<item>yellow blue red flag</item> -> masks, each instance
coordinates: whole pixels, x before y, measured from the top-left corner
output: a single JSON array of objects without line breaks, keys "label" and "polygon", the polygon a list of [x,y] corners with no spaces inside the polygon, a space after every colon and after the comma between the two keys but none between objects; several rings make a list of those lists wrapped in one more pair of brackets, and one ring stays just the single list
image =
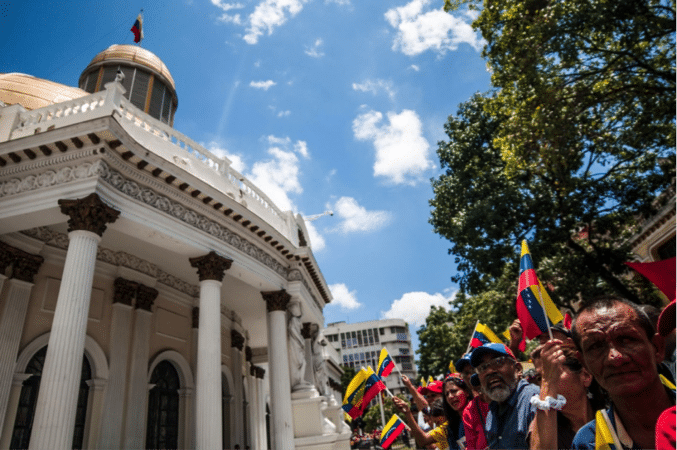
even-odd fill
[{"label": "yellow blue red flag", "polygon": [[377,371],[377,375],[381,378],[387,377],[392,371],[395,367],[395,364],[388,352],[384,347],[381,351],[379,359]]},{"label": "yellow blue red flag", "polygon": [[405,425],[401,419],[397,415],[393,415],[383,429],[380,440],[380,445],[383,449],[387,449],[394,441],[404,429]]}]

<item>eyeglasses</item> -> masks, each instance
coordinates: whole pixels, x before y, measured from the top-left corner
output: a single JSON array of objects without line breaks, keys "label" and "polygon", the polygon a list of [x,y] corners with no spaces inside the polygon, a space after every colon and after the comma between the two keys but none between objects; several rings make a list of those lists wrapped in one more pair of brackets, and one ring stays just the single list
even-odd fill
[{"label": "eyeglasses", "polygon": [[481,374],[491,369],[497,369],[501,367],[505,364],[509,362],[514,363],[514,359],[508,356],[502,356],[490,360],[478,366],[476,369],[477,374]]}]

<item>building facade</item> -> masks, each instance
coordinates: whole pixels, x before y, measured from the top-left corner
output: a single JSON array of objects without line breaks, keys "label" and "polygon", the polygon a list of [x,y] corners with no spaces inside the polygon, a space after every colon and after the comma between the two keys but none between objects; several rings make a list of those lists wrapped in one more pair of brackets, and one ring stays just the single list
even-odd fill
[{"label": "building facade", "polygon": [[229,164],[171,127],[178,100],[173,79],[159,57],[137,46],[115,45],[96,55],[80,77],[80,89],[18,73],[0,75],[0,449],[140,449],[149,448],[246,449],[349,449],[349,430],[342,417],[336,383],[341,369],[322,337],[323,309],[332,297],[311,249],[303,217],[279,210],[267,196]]},{"label": "building facade", "polygon": [[385,380],[387,388],[393,393],[407,393],[406,389],[401,381],[400,374],[408,376],[413,381],[416,376],[416,369],[411,341],[411,337],[407,323],[401,319],[382,319],[384,320],[369,321],[350,324],[339,322],[328,324],[324,331],[325,337],[338,353],[343,367],[359,368],[369,366],[376,370],[381,350],[385,347],[397,366]]}]

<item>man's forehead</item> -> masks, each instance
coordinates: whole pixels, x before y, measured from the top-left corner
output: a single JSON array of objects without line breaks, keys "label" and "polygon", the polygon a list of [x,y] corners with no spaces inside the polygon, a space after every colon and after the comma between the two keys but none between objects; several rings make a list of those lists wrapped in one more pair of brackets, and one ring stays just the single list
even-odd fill
[{"label": "man's forehead", "polygon": [[577,322],[577,329],[581,336],[585,336],[586,333],[596,333],[600,332],[605,333],[611,329],[628,328],[639,326],[639,319],[636,312],[629,306],[622,303],[615,303],[609,307],[605,306],[585,311],[579,315]]}]

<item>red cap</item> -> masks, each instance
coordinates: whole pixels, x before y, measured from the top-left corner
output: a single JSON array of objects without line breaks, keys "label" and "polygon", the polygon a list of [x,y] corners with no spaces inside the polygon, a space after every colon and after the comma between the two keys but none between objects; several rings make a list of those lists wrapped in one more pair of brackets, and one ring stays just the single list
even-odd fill
[{"label": "red cap", "polygon": [[661,336],[667,336],[671,331],[675,329],[676,325],[675,320],[676,322],[675,308],[676,310],[675,301],[674,299],[668,306],[666,306],[660,315],[658,322],[658,331]]},{"label": "red cap", "polygon": [[421,394],[426,395],[431,392],[441,394],[443,385],[442,381],[434,381],[430,383],[425,387],[421,389]]}]

